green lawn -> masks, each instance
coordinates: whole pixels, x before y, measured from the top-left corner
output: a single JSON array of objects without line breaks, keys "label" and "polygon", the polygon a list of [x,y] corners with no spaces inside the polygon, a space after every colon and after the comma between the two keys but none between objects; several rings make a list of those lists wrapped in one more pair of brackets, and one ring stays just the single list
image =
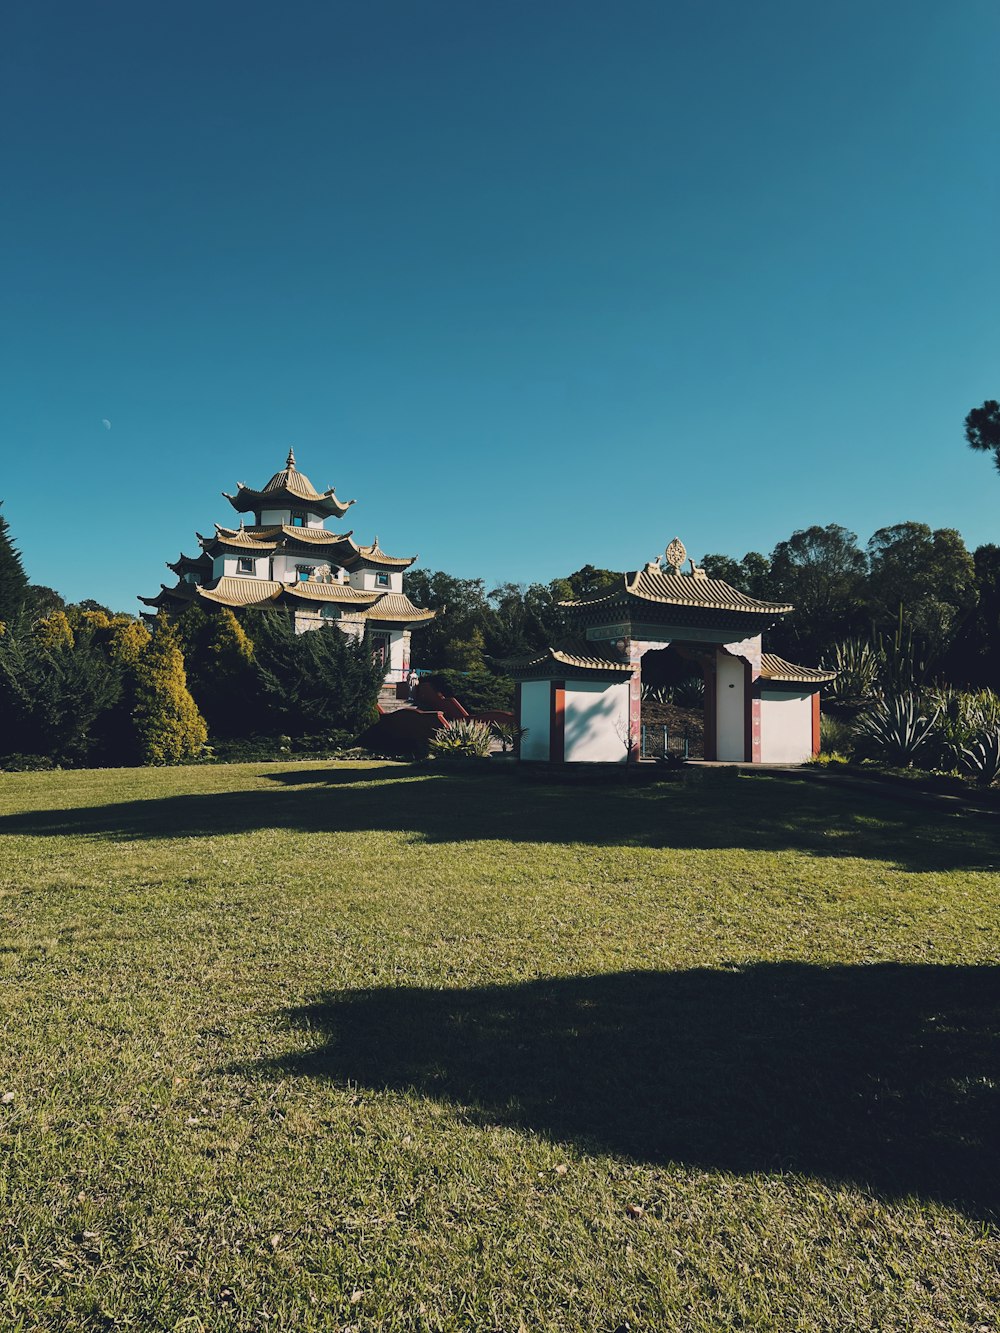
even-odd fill
[{"label": "green lawn", "polygon": [[779,777],[715,775],[683,787],[548,787],[508,774],[462,777],[385,764],[284,765],[0,775],[0,1306],[3,1333],[34,1329],[543,1330],[995,1330],[1000,1302],[1000,1054],[1000,841],[993,816],[955,816]]}]

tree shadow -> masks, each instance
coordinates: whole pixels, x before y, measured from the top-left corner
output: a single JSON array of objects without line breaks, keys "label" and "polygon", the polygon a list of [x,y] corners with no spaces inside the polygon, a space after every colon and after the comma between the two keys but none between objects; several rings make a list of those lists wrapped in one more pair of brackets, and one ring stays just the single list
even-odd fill
[{"label": "tree shadow", "polygon": [[353,767],[279,770],[268,775],[274,789],[181,795],[80,808],[24,812],[0,817],[0,834],[107,837],[118,841],[239,834],[266,829],[288,829],[310,834],[378,830],[408,834],[433,844],[500,839],[524,843],[781,851],[789,848],[811,855],[878,859],[912,871],[995,868],[1000,865],[1000,843],[995,822],[905,807],[872,793],[816,786],[792,779],[759,775],[694,786],[578,786],[522,782],[509,773],[468,776],[397,765]]},{"label": "tree shadow", "polygon": [[519,985],[450,990],[396,988],[333,993],[288,1015],[292,1027],[309,1029],[310,1050],[238,1069],[262,1077],[299,1075],[385,1090],[411,1090],[452,1104],[472,1123],[530,1129],[560,1141],[649,1163],[675,1162],[736,1173],[794,1171],[897,1198],[913,1195],[945,1202],[982,1219],[997,1217],[1000,1158],[1000,968],[913,966],[821,967],[779,962],[723,971],[643,972],[539,980]]}]

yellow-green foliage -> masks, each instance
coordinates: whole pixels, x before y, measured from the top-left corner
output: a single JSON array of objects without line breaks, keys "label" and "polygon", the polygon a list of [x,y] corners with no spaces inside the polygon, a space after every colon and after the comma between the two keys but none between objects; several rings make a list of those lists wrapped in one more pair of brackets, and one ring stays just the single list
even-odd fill
[{"label": "yellow-green foliage", "polygon": [[253,659],[253,645],[249,637],[231,610],[227,608],[220,608],[219,612],[212,618],[212,631],[208,646],[208,651],[222,661],[243,665],[247,664]]},{"label": "yellow-green foliage", "polygon": [[63,610],[57,610],[50,613],[38,621],[35,627],[35,635],[38,641],[43,647],[52,649],[67,648],[71,649],[74,645],[74,636],[69,620]]},{"label": "yellow-green foliage", "polygon": [[144,652],[149,648],[152,638],[149,630],[143,622],[125,617],[115,617],[110,626],[109,653],[113,660],[125,667],[136,668]]},{"label": "yellow-green foliage", "polygon": [[141,759],[143,763],[158,765],[178,763],[196,756],[207,741],[207,727],[188,689],[184,661],[175,630],[165,615],[159,614],[150,644],[140,654],[135,668],[136,688],[135,726]]}]

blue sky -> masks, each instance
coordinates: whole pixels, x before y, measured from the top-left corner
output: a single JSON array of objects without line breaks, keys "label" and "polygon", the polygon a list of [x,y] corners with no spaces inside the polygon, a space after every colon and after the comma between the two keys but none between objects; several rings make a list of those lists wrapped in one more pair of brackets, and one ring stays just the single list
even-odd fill
[{"label": "blue sky", "polygon": [[292,445],[312,482],[359,500],[349,517],[358,537],[462,576],[543,581],[590,562],[622,568],[647,560],[678,533],[693,552],[767,550],[797,527],[839,521],[861,535],[906,518],[960,529],[970,546],[1000,539],[1000,477],[961,440],[964,413],[1000,390],[1000,116],[995,103],[1000,11],[994,0],[805,3],[798,1],[387,0],[348,4],[77,4],[14,0],[0,44],[3,187],[0,203],[0,497],[32,580],[129,610],[170,576],[162,564],[233,513],[219,492],[266,481]]}]

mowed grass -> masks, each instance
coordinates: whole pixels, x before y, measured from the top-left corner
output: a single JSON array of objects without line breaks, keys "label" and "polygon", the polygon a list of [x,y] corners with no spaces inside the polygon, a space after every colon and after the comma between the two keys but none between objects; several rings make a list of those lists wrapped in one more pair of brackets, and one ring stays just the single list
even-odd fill
[{"label": "mowed grass", "polygon": [[0,1329],[334,1330],[995,1330],[1000,1299],[997,1217],[1000,1122],[1000,843],[991,817],[959,817],[778,777],[716,775],[684,787],[547,786],[504,774],[465,778],[394,765],[332,764],[0,775]]}]

